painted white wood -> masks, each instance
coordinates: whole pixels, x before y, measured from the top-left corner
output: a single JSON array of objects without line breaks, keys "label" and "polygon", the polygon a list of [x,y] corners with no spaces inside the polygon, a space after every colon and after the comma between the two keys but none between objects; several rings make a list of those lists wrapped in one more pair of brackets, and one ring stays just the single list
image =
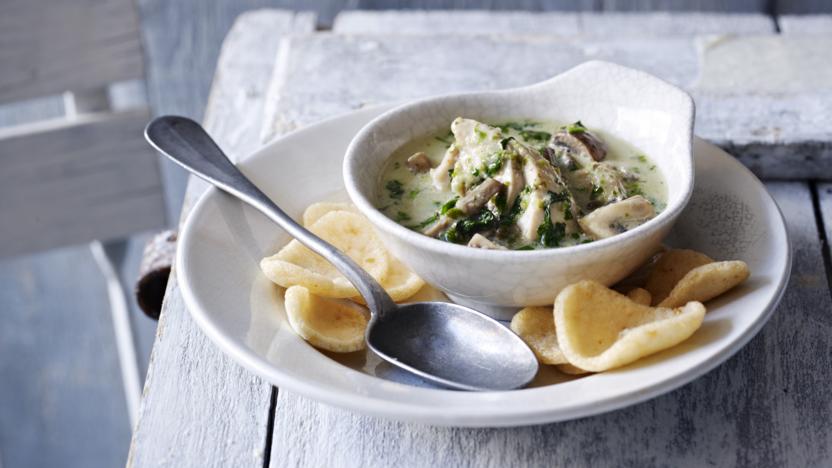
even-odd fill
[{"label": "painted white wood", "polygon": [[[495,430],[439,429],[374,420],[324,406],[281,391],[278,395],[271,458],[272,466],[403,466],[616,465],[819,465],[832,448],[831,434],[824,429],[831,413],[822,382],[829,380],[830,299],[814,224],[811,200],[805,183],[768,184],[786,213],[795,249],[795,276],[779,311],[762,333],[734,358],[702,379],[664,397],[608,415],[557,425]],[[567,47],[569,40],[541,39],[477,38],[476,42],[497,50],[500,62],[481,54],[482,66],[471,60],[456,64],[446,47],[463,43],[446,38],[414,39],[390,36],[348,37],[320,35],[285,42],[277,73],[279,85],[271,87],[265,131],[272,135],[371,103],[476,86],[482,89],[530,82],[585,56],[614,55],[691,86],[698,68],[696,46],[680,38],[664,41],[630,39],[641,48],[623,50],[614,39]],[[231,363],[201,333],[186,314],[174,279],[170,284],[130,459],[129,466],[258,465],[263,461],[268,385]],[[247,60],[268,62],[274,55],[267,39],[279,36],[274,31],[234,28],[222,56],[248,56]],[[256,131],[236,124],[241,117],[233,111],[215,121],[211,113],[222,105],[213,101],[206,118],[222,146],[233,155],[240,155],[224,136],[239,142],[256,141]],[[260,72],[226,68],[222,59],[215,88],[243,82]],[[510,76],[493,65],[507,60],[522,67],[504,67],[521,76]],[[188,207],[201,190],[198,184],[191,184]],[[238,37],[259,37],[258,48]],[[407,55],[418,49],[425,63]],[[812,355],[811,369],[806,367],[806,355]],[[539,58],[556,58],[554,66]],[[730,126],[732,113],[725,113],[725,121]]]},{"label": "painted white wood", "polygon": [[113,82],[143,77],[142,56],[138,19],[132,0],[83,0],[68,2],[60,0],[4,0],[0,5],[0,102],[14,101],[72,90],[98,87]]},{"label": "painted white wood", "polygon": [[812,15],[784,15],[777,18],[781,33],[789,35],[822,35],[827,36],[832,35],[832,14],[814,14]]},{"label": "painted white wood", "polygon": [[91,114],[0,130],[0,216],[5,220],[0,225],[0,257],[100,239],[119,238],[140,231],[162,227],[165,223],[163,197],[156,158],[144,141],[142,133],[149,116],[146,108],[114,114]]},{"label": "painted white wood", "polygon": [[[726,69],[721,76],[716,66],[752,64],[755,55],[749,53],[749,44],[770,45],[777,37],[723,37],[720,43],[709,42],[709,47],[703,47],[703,38],[677,37],[658,40],[649,37],[622,39],[492,36],[471,37],[443,35],[428,38],[414,35],[353,35],[321,34],[291,39],[290,52],[279,78],[278,89],[267,98],[267,137],[366,105],[450,92],[520,86],[544,79],[589,59],[604,59],[646,70],[691,91],[697,103],[696,133],[726,148],[762,177],[787,178],[832,177],[832,114],[832,81],[818,78],[832,73],[832,63],[825,57],[832,40],[816,41],[812,44],[797,38],[774,43],[779,53],[771,53],[771,60],[754,68],[761,70],[788,70],[802,79],[788,80],[778,73],[748,82],[742,73]],[[799,54],[806,69],[794,70],[789,60],[790,54]],[[324,63],[328,71],[319,72]]]},{"label": "painted white wood", "polygon": [[335,19],[333,31],[344,34],[443,34],[482,35],[506,34],[517,35],[551,35],[569,37],[580,35],[599,37],[690,36],[700,34],[726,33],[739,34],[762,34],[775,32],[774,23],[770,17],[757,13],[738,13],[734,14],[685,12],[673,13],[664,12],[642,13],[540,12],[442,11],[409,10],[365,11],[342,11]]},{"label": "painted white wood", "polygon": [[[264,462],[272,387],[243,369],[219,351],[192,321],[182,301],[174,270],[170,279],[144,390],[144,394],[127,464],[134,467],[154,466],[262,466]],[[263,98],[276,57],[280,37],[285,34],[313,32],[315,16],[281,11],[262,11],[242,15],[237,19],[224,44],[206,112],[205,125],[232,158],[242,157],[258,145],[258,134],[261,125]],[[205,186],[191,179],[186,197],[182,220]]]}]

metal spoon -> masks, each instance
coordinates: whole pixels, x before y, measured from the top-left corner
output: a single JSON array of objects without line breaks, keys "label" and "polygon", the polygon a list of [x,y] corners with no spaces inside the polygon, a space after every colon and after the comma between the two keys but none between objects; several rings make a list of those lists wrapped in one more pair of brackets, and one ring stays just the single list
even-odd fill
[{"label": "metal spoon", "polygon": [[392,300],[378,282],[347,256],[297,223],[277,206],[231,163],[218,146],[198,123],[183,117],[165,116],[152,120],[145,129],[145,136],[152,146],[189,171],[257,209],[313,251],[330,261],[357,289],[368,305],[371,315],[365,337],[368,346],[383,359],[432,382],[455,389],[479,391],[516,389],[527,385],[537,373],[538,363],[533,353],[517,335],[495,320],[469,308],[446,302],[423,302],[398,305]]}]

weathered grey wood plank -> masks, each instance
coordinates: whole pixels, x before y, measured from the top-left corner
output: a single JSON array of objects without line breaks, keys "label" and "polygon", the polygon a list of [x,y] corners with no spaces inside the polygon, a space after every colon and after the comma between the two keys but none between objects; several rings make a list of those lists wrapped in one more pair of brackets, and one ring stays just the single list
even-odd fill
[{"label": "weathered grey wood plank", "polygon": [[15,221],[0,223],[0,257],[102,239],[120,238],[142,230],[157,229],[165,225],[163,196],[156,158],[144,142],[142,131],[149,117],[145,109],[114,114],[89,114],[73,120],[52,122],[8,129],[0,131],[0,213],[4,219]]},{"label": "weathered grey wood plank", "polygon": [[672,13],[662,12],[640,13],[546,12],[505,12],[497,14],[486,11],[406,11],[344,11],[337,16],[333,28],[334,32],[345,34],[461,34],[469,35],[496,34],[574,36],[579,34],[595,37],[631,37],[658,36],[667,37],[730,32],[734,34],[763,34],[775,32],[774,21],[766,15],[755,13],[720,14],[716,13]]},{"label": "weathered grey wood plank", "polygon": [[[470,38],[444,35],[432,37],[377,35],[318,35],[293,39],[283,75],[277,78],[281,89],[269,97],[267,104],[267,135],[278,133],[365,105],[419,97],[437,93],[518,86],[545,79],[589,59],[605,59],[645,70],[692,91],[698,105],[696,133],[725,147],[763,177],[786,178],[832,177],[832,126],[828,125],[832,96],[832,64],[824,58],[832,43],[832,39],[783,38],[769,54],[749,54],[750,45],[771,44],[777,37],[724,38],[703,48],[700,39],[679,37],[656,40],[650,37],[629,39],[481,36]],[[791,70],[791,80],[781,72],[765,74],[769,79],[747,80],[745,71],[718,73],[726,65],[760,71]],[[808,69],[797,72],[787,58],[791,52]],[[327,74],[315,72],[326,65]],[[388,78],[379,83],[380,73]],[[763,56],[768,61],[754,61]]]},{"label": "weathered grey wood plank", "polygon": [[777,18],[781,33],[791,35],[832,35],[832,14],[816,14],[814,15],[784,15]]},{"label": "weathered grey wood plank", "polygon": [[[817,193],[822,219],[822,223],[824,230],[826,241],[825,247],[827,251],[827,256],[832,258],[832,183],[821,183],[816,186]],[[832,278],[830,278],[830,288],[832,291]]]},{"label": "weathered grey wood plank", "polygon": [[358,0],[355,4],[355,8],[367,10],[460,10],[465,9],[498,10],[524,10],[537,11],[541,10],[548,11],[554,10],[563,11],[578,11],[585,10],[589,11],[598,9],[596,1],[592,0],[491,0],[487,1],[457,0]]},{"label": "weathered grey wood plank", "polygon": [[59,0],[8,0],[0,3],[0,102],[18,100],[58,93],[67,90],[84,89],[104,85],[113,82],[143,77],[142,55],[139,26],[135,8],[131,0],[85,0],[81,2],[67,2]]},{"label": "weathered grey wood plank", "polygon": [[104,280],[92,258],[88,247],[84,245],[0,261],[0,402],[0,449],[5,467],[72,467],[119,466],[124,463],[131,430],[126,409]]},{"label": "weathered grey wood plank", "polygon": [[[128,466],[263,466],[272,387],[243,369],[220,352],[198,328],[185,309],[174,271],[169,282],[146,382],[140,417],[132,440]],[[312,32],[314,21],[313,15],[271,11],[241,15],[235,23],[223,47],[205,118],[206,126],[231,157],[242,157],[256,144],[260,125],[262,98],[275,62],[281,34]],[[187,215],[189,206],[204,189],[204,185],[191,183],[182,216]],[[243,51],[257,51],[251,55]]]},{"label": "weathered grey wood plank", "polygon": [[557,424],[510,429],[439,428],[378,420],[322,405],[282,390],[278,395],[273,436],[272,466],[333,466],[354,467],[395,466],[703,466],[819,466],[827,463],[832,452],[832,433],[825,429],[832,414],[832,404],[822,383],[832,377],[832,307],[815,227],[811,195],[805,183],[768,183],[768,187],[784,211],[794,247],[794,273],[780,307],[764,330],[733,358],[705,376],[665,396],[609,414]]},{"label": "weathered grey wood plank", "polygon": [[600,0],[600,9],[606,11],[709,11],[732,12],[768,12],[766,0],[733,0],[729,1],[711,0]]},{"label": "weathered grey wood plank", "polygon": [[[144,44],[147,57],[148,93],[152,109],[156,115],[167,114],[177,114],[201,120],[205,108],[221,45],[236,17],[247,10],[267,6],[273,2],[268,0],[212,1],[190,0],[172,2],[161,0],[137,0],[144,33]],[[172,220],[178,219],[185,194],[187,176],[185,171],[165,159],[161,164],[162,173],[165,187],[168,218]],[[277,40],[281,33],[303,32],[294,25],[300,25],[292,15],[284,15],[280,23],[274,25],[273,39]],[[316,0],[311,2],[288,2],[297,8],[328,8],[335,0]],[[266,53],[258,48],[242,55],[253,55]]]},{"label": "weathered grey wood plank", "polygon": [[825,13],[832,12],[832,4],[826,0],[775,0],[774,11],[778,14],[806,14]]}]

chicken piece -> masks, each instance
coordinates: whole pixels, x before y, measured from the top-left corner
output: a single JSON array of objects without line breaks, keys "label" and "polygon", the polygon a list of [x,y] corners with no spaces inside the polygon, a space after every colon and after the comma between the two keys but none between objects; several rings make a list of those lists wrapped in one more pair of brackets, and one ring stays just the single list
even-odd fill
[{"label": "chicken piece", "polygon": [[499,128],[490,126],[471,119],[457,118],[452,122],[451,129],[455,139],[455,143],[461,151],[454,166],[454,175],[451,181],[451,190],[461,196],[465,194],[469,188],[477,185],[485,176],[483,169],[488,163],[502,151],[502,134]]},{"label": "chicken piece", "polygon": [[[517,154],[523,161],[523,173],[526,185],[529,191],[524,200],[525,208],[517,221],[517,225],[523,238],[529,241],[537,241],[540,224],[544,223],[547,207],[549,208],[551,223],[565,223],[567,233],[579,232],[579,228],[575,222],[576,216],[576,207],[571,194],[558,169],[541,156],[539,152],[532,148],[512,140],[507,144],[507,149]],[[553,200],[550,193],[556,195],[557,199]]]},{"label": "chicken piece", "polygon": [[493,242],[484,236],[476,232],[469,241],[467,245],[469,247],[485,249],[494,250],[506,250],[505,247],[499,245]]},{"label": "chicken piece", "polygon": [[416,173],[423,173],[431,169],[432,164],[429,158],[426,153],[420,151],[410,156],[406,161],[406,165],[411,172]]},{"label": "chicken piece", "polygon": [[604,206],[595,210],[579,220],[579,224],[587,234],[596,240],[613,236],[625,232],[642,224],[656,216],[655,209],[649,201],[640,195],[636,195],[627,199]]},{"label": "chicken piece", "polygon": [[453,143],[446,151],[442,160],[436,168],[430,170],[430,174],[434,187],[440,191],[446,191],[450,190],[451,178],[450,174],[453,170],[460,153],[460,148]]},{"label": "chicken piece", "polygon": [[507,209],[511,209],[525,184],[522,168],[520,162],[515,158],[503,158],[502,167],[498,173],[492,177],[505,186],[506,204]]}]

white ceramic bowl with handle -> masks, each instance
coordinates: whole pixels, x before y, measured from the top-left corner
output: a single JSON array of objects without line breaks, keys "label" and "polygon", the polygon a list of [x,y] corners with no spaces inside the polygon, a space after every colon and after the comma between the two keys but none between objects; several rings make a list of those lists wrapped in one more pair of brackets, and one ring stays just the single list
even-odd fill
[{"label": "white ceramic bowl with handle", "polygon": [[[552,304],[555,296],[566,285],[587,278],[608,285],[616,283],[642,264],[656,251],[689,200],[693,187],[692,130],[694,119],[693,99],[682,90],[647,73],[607,62],[591,61],[580,65],[544,82],[517,89],[449,95],[420,100],[392,109],[367,124],[353,139],[346,152],[343,170],[345,186],[353,203],[374,225],[391,252],[429,283],[444,291],[453,300],[501,319],[509,319],[517,307]],[[490,123],[516,119],[528,119],[561,122],[582,121],[587,127],[620,137],[650,156],[666,181],[668,205],[658,216],[633,230],[602,240],[570,247],[522,251],[476,249],[430,238],[396,223],[377,209],[381,186],[380,181],[386,161],[395,150],[413,139],[447,130],[452,120],[460,116]]]}]

